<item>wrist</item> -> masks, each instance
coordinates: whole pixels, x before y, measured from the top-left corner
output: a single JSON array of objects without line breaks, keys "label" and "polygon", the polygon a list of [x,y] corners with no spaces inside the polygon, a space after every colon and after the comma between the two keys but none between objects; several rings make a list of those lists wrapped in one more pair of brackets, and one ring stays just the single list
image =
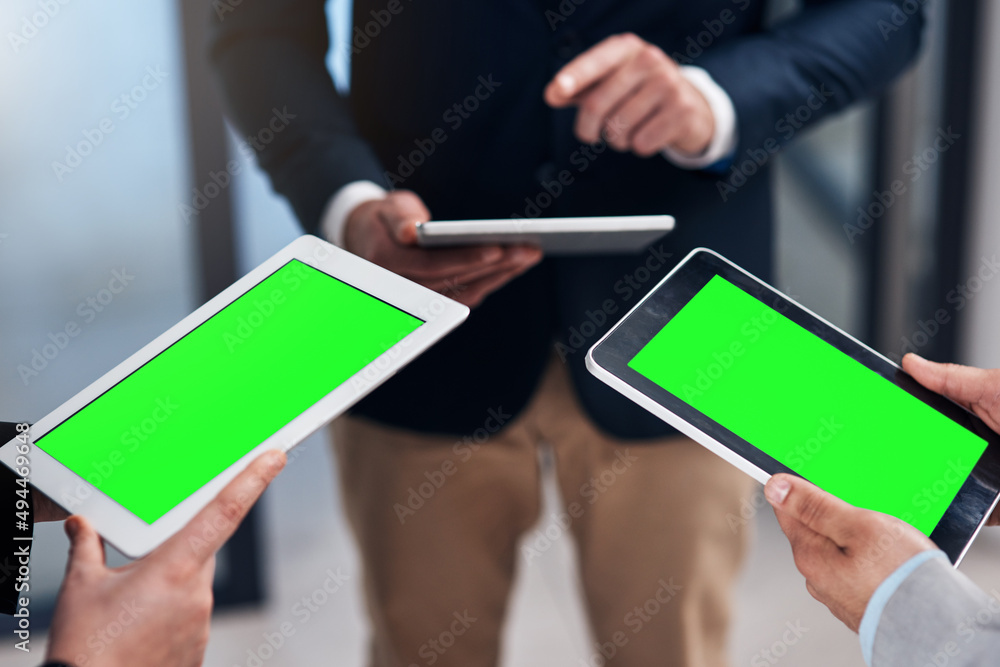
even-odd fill
[{"label": "wrist", "polygon": [[699,67],[683,66],[680,73],[701,95],[708,105],[712,118],[712,132],[708,143],[700,153],[694,154],[674,148],[668,148],[663,151],[664,156],[677,166],[688,169],[703,169],[732,156],[737,147],[737,120],[734,106],[727,93],[714,80],[708,72]]},{"label": "wrist", "polygon": [[384,199],[388,193],[385,189],[371,181],[356,181],[345,186],[338,190],[330,200],[321,220],[320,230],[324,238],[338,247],[346,248],[346,231],[347,223],[354,215],[358,208],[365,203]]}]

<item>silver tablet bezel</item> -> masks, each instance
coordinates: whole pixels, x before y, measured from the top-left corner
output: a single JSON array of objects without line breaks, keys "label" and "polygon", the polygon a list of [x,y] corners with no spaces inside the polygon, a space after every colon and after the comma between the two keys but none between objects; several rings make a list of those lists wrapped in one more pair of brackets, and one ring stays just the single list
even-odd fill
[{"label": "silver tablet bezel", "polygon": [[639,252],[662,236],[675,228],[675,219],[668,215],[641,215],[631,216],[581,217],[445,221],[422,222],[417,224],[417,240],[419,245],[432,248],[444,246],[523,243],[539,246],[549,254],[577,254]]}]

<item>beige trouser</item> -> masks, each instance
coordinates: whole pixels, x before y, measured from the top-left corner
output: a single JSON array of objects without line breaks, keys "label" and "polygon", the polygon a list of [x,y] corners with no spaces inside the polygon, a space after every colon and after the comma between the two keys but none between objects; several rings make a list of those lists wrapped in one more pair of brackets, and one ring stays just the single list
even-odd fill
[{"label": "beige trouser", "polygon": [[[565,515],[577,544],[584,595],[594,637],[613,666],[714,667],[725,665],[731,589],[745,552],[747,530],[739,520],[741,500],[751,498],[755,482],[692,441],[682,437],[639,444],[617,440],[599,431],[580,410],[563,364],[554,360],[526,411],[476,447],[475,438],[466,441],[387,428],[362,419],[342,417],[332,427],[347,512],[363,556],[365,593],[374,631],[371,662],[375,667],[446,666],[483,667],[497,664],[501,628],[516,566],[546,547],[533,533],[523,545],[519,541],[540,518],[540,481],[536,447],[545,442],[553,448]],[[479,441],[504,418],[502,405],[484,413]],[[597,646],[589,646],[590,664],[600,665]]]}]

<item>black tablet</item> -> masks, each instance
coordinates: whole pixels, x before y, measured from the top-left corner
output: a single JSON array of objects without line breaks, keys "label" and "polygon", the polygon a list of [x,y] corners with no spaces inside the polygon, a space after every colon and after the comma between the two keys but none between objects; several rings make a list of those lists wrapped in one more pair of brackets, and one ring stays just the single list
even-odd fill
[{"label": "black tablet", "polygon": [[763,483],[777,471],[797,474],[854,505],[895,515],[926,533],[957,565],[1000,498],[1000,437],[969,411],[918,384],[896,364],[712,251],[699,249],[692,252],[588,352],[587,367],[597,377]]}]

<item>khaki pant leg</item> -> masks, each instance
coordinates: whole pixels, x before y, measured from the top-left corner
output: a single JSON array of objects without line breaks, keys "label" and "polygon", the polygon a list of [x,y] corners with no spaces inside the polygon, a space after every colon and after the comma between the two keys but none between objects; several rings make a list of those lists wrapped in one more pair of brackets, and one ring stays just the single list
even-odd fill
[{"label": "khaki pant leg", "polygon": [[578,405],[565,368],[556,361],[545,378],[538,405],[538,420],[545,440],[553,445],[560,486],[578,545],[582,583],[597,646],[590,647],[591,653],[602,653],[609,664],[625,666],[722,667],[726,664],[732,588],[746,553],[748,531],[731,520],[740,514],[740,500],[751,498],[757,483],[690,439],[679,437],[643,444],[620,441],[596,429]]},{"label": "khaki pant leg", "polygon": [[371,665],[385,667],[434,664],[438,667],[492,667],[497,661],[500,632],[513,579],[518,537],[536,520],[540,503],[536,448],[525,427],[515,422],[493,435],[475,451],[467,443],[457,447],[455,438],[423,435],[385,427],[357,418],[339,418],[332,427],[345,505],[364,563],[364,590],[373,628]]}]

